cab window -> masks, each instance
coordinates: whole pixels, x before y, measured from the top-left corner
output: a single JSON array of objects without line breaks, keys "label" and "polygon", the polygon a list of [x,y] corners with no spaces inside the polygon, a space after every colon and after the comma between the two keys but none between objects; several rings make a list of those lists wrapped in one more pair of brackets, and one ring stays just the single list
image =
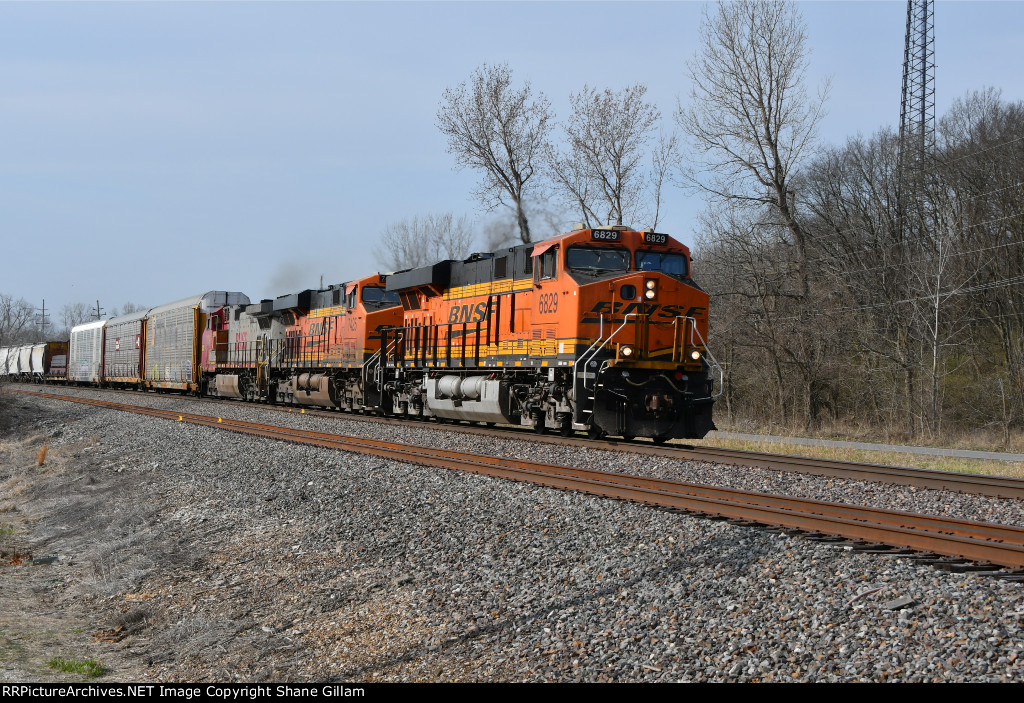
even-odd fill
[{"label": "cab window", "polygon": [[382,287],[374,286],[362,286],[361,299],[364,303],[375,304],[386,304],[397,305],[401,302],[398,294],[394,291],[388,291]]},{"label": "cab window", "polygon": [[539,260],[534,268],[535,280],[556,278],[557,272],[558,247],[551,247],[538,256]]},{"label": "cab window", "polygon": [[636,255],[636,268],[641,271],[656,271],[668,274],[682,276],[688,275],[686,256],[680,253],[652,251],[638,251]]},{"label": "cab window", "polygon": [[578,246],[568,248],[566,265],[569,269],[576,270],[609,271],[625,271],[629,269],[630,252],[623,248]]}]

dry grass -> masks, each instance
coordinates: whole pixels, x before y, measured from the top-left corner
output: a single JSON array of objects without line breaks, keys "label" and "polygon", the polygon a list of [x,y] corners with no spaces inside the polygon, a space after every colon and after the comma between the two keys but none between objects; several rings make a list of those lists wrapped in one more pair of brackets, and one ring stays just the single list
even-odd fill
[{"label": "dry grass", "polygon": [[945,457],[898,452],[802,445],[777,442],[755,441],[717,438],[685,441],[696,446],[711,446],[733,449],[855,462],[887,465],[1024,478],[1024,462],[1012,462],[952,457]]},{"label": "dry grass", "polygon": [[839,421],[826,424],[816,431],[808,431],[802,426],[789,426],[734,418],[734,422],[726,423],[722,417],[719,421],[721,431],[844,441],[905,445],[995,452],[1024,453],[1024,431],[1013,430],[1005,434],[1000,430],[992,428],[973,429],[966,431],[950,428],[933,433],[911,433],[895,427],[879,427],[867,424]]}]

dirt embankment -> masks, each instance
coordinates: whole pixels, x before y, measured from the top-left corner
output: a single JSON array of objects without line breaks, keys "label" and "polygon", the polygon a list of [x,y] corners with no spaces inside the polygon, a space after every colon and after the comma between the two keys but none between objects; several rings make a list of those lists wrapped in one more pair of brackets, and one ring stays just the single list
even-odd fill
[{"label": "dirt embankment", "polygon": [[[85,681],[85,675],[65,673],[49,665],[54,658],[98,661],[108,671],[100,681],[283,679],[296,647],[266,623],[274,606],[270,600],[231,586],[239,573],[251,573],[255,552],[238,546],[221,549],[216,537],[220,528],[206,529],[207,518],[195,516],[195,530],[181,530],[182,521],[191,522],[189,495],[174,483],[158,480],[131,447],[117,442],[117,436],[89,435],[76,430],[80,419],[96,411],[78,407],[41,409],[35,400],[0,396],[0,587],[4,596],[0,615],[0,681]],[[236,598],[219,598],[226,591]]]},{"label": "dirt embankment", "polygon": [[82,681],[82,675],[64,673],[47,665],[54,657],[98,661],[111,670],[109,680],[134,680],[144,678],[145,668],[109,642],[118,626],[123,633],[135,616],[126,609],[124,622],[120,622],[120,609],[111,600],[110,561],[100,555],[116,545],[108,544],[110,524],[103,524],[104,504],[113,489],[92,459],[96,456],[94,440],[57,448],[53,441],[63,433],[63,426],[76,420],[72,413],[42,419],[32,403],[9,397],[0,397],[0,583],[3,593],[3,606],[0,610],[0,679],[8,681]]}]

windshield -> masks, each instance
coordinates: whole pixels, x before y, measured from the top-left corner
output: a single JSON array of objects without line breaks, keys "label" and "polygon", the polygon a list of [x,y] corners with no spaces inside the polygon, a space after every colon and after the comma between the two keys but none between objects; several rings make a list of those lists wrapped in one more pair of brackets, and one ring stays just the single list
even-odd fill
[{"label": "windshield", "polygon": [[383,288],[374,286],[362,286],[361,298],[364,303],[378,304],[385,303],[397,305],[401,302],[397,293],[393,291],[388,291]]},{"label": "windshield", "polygon": [[622,248],[588,247],[575,246],[568,249],[566,262],[567,268],[575,270],[620,271],[629,270],[629,250]]},{"label": "windshield", "polygon": [[683,254],[652,251],[638,251],[636,255],[637,269],[643,271],[656,271],[668,274],[683,276],[688,275],[686,259]]}]

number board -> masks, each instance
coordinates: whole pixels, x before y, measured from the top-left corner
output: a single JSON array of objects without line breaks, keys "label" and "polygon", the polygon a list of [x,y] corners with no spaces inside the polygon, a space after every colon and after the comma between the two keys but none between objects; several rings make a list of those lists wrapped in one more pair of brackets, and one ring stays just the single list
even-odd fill
[{"label": "number board", "polygon": [[668,235],[659,233],[649,232],[643,232],[643,241],[647,244],[655,244],[660,245],[667,244],[668,239]]},{"label": "number board", "polygon": [[600,230],[596,229],[592,231],[592,240],[603,241],[620,241],[620,232],[616,230]]}]

